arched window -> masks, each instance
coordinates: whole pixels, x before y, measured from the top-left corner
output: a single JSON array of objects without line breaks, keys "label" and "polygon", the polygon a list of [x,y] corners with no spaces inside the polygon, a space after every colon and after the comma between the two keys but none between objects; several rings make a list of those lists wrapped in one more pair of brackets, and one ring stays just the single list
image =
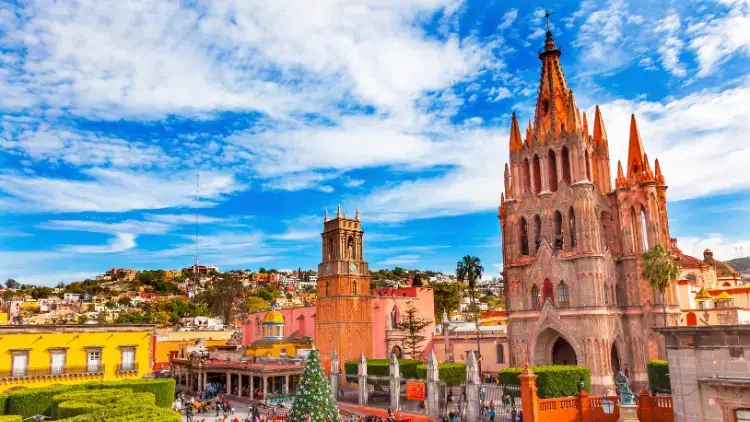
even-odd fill
[{"label": "arched window", "polygon": [[645,210],[642,206],[641,208],[641,223],[642,245],[642,251],[649,250],[650,246],[648,239],[648,228]]},{"label": "arched window", "polygon": [[560,250],[563,248],[564,240],[562,229],[562,216],[558,209],[556,210],[553,217],[554,247],[555,250]]},{"label": "arched window", "polygon": [[334,251],[334,241],[332,236],[328,238],[328,249],[327,254],[328,252],[328,259],[326,259],[330,261],[335,258]]},{"label": "arched window", "polygon": [[569,237],[570,244],[570,248],[573,249],[576,247],[576,222],[575,213],[572,205],[569,209],[568,218],[569,222],[568,220],[570,239]]},{"label": "arched window", "polygon": [[616,296],[615,294],[616,304],[619,306],[625,306],[626,302],[622,286],[618,285],[615,288]]},{"label": "arched window", "polygon": [[548,177],[549,187],[552,192],[557,191],[558,187],[558,179],[557,172],[556,155],[554,150],[550,149],[548,153]]},{"label": "arched window", "polygon": [[541,191],[541,182],[540,161],[538,155],[535,155],[533,160],[534,182],[534,194],[539,194]]},{"label": "arched window", "polygon": [[692,312],[688,312],[686,316],[686,324],[689,326],[697,326],[697,319],[696,314]]},{"label": "arched window", "polygon": [[531,289],[530,295],[531,303],[531,309],[534,310],[538,309],[539,305],[539,290],[537,286],[533,285]]},{"label": "arched window", "polygon": [[601,232],[602,252],[613,248],[615,239],[614,234],[612,215],[608,212],[605,211],[600,214]]},{"label": "arched window", "polygon": [[355,280],[353,281],[352,282],[352,295],[355,296],[358,294],[358,285],[356,280]]},{"label": "arched window", "polygon": [[519,224],[519,231],[520,251],[521,255],[529,255],[529,249],[527,231],[527,225],[525,217],[521,217]]},{"label": "arched window", "polygon": [[330,296],[330,282],[328,279],[325,283],[325,295],[326,297]]},{"label": "arched window", "polygon": [[592,181],[591,172],[590,159],[588,151],[585,151],[585,158],[586,172],[587,180]]},{"label": "arched window", "polygon": [[562,173],[562,178],[569,186],[571,183],[571,179],[570,160],[568,148],[564,146],[561,151]]},{"label": "arched window", "polygon": [[504,364],[505,362],[504,353],[504,349],[503,344],[499,343],[498,342],[496,349],[497,357],[497,361],[496,363],[500,364]]},{"label": "arched window", "polygon": [[531,187],[531,169],[530,164],[528,158],[524,158],[523,171],[523,180],[524,184],[523,187],[523,191],[529,190],[533,189]]},{"label": "arched window", "polygon": [[347,245],[347,259],[350,260],[356,260],[356,252],[354,244],[354,240],[351,236],[348,238]]},{"label": "arched window", "polygon": [[686,280],[697,281],[697,278],[695,274],[689,273],[685,276],[685,278]]},{"label": "arched window", "polygon": [[398,318],[399,314],[398,309],[395,305],[391,312],[391,328],[396,330],[399,322]]},{"label": "arched window", "polygon": [[534,232],[534,237],[535,247],[537,250],[540,246],[541,242],[541,220],[539,215],[537,214],[534,218],[533,226]]},{"label": "arched window", "polygon": [[557,291],[559,307],[564,308],[569,307],[569,292],[568,287],[562,280],[557,288]]},{"label": "arched window", "polygon": [[[610,302],[610,286],[605,283],[604,299],[605,305],[605,306],[609,306]],[[559,298],[559,294],[558,292],[558,296]]]},{"label": "arched window", "polygon": [[549,279],[545,279],[543,286],[542,303],[547,302],[545,301],[550,300],[553,304],[554,302],[554,291],[553,286]]},{"label": "arched window", "polygon": [[639,244],[637,234],[639,225],[637,224],[638,218],[634,207],[631,207],[630,213],[631,215],[631,234],[632,248],[631,252],[634,253],[641,251],[641,248]]}]

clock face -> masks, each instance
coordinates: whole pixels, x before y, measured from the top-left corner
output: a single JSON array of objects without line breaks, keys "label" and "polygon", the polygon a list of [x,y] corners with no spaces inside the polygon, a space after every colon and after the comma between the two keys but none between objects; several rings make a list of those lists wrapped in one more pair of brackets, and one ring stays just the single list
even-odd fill
[{"label": "clock face", "polygon": [[357,271],[357,267],[358,268],[356,264],[352,263],[351,263],[349,267],[350,271],[353,272]]}]

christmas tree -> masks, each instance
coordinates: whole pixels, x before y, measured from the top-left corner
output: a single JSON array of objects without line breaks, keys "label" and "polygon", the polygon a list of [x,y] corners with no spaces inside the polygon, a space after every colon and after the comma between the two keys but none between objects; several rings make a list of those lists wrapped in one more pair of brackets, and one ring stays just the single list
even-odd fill
[{"label": "christmas tree", "polygon": [[336,406],[316,349],[313,349],[307,359],[301,382],[297,389],[294,402],[288,416],[288,422],[305,422],[306,415],[310,414],[310,421],[315,422],[335,422],[340,421],[340,418],[337,406]]}]

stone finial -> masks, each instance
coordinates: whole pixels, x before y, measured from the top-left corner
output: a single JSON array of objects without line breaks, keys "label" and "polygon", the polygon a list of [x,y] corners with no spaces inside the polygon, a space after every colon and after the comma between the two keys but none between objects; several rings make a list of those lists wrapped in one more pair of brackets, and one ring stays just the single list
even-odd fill
[{"label": "stone finial", "polygon": [[478,364],[475,356],[473,351],[469,351],[468,353],[466,367],[466,376],[467,384],[471,383],[475,384],[479,384],[480,380],[479,379],[479,373]]},{"label": "stone finial", "polygon": [[335,349],[332,350],[330,365],[331,371],[333,373],[338,373],[339,367],[339,362],[338,355]]},{"label": "stone finial", "polygon": [[427,365],[427,380],[439,380],[439,371],[438,362],[434,350],[431,350],[428,358]]},{"label": "stone finial", "polygon": [[448,324],[449,320],[449,316],[448,315],[447,310],[444,310],[443,315],[443,322],[444,324]]},{"label": "stone finial", "polygon": [[342,218],[342,213],[340,204],[339,203],[337,210],[337,218]]},{"label": "stone finial", "polygon": [[523,148],[523,144],[517,119],[515,112],[513,112],[512,116],[512,120],[510,136],[509,143],[509,148],[511,152],[519,151]]},{"label": "stone finial", "polygon": [[356,208],[355,213],[355,219],[356,221],[360,221],[360,216],[358,208]]},{"label": "stone finial", "polygon": [[324,222],[328,222],[329,221],[329,217],[327,209],[325,209],[324,218]]},{"label": "stone finial", "polygon": [[399,377],[400,375],[400,368],[398,360],[395,354],[391,354],[390,365],[390,372],[391,376]]},{"label": "stone finial", "polygon": [[367,376],[367,362],[365,357],[363,353],[361,353],[360,358],[358,364],[358,376]]}]

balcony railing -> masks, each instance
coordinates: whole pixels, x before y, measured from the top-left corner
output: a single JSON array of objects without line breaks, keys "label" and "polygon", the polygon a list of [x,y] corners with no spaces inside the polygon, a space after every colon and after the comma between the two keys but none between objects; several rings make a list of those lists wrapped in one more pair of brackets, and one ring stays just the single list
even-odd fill
[{"label": "balcony railing", "polygon": [[128,364],[118,364],[117,367],[117,373],[137,373],[138,371],[138,364],[136,363],[132,363]]},{"label": "balcony railing", "polygon": [[28,368],[11,370],[12,371],[0,371],[0,379],[16,379],[36,377],[62,376],[71,375],[89,375],[100,374],[104,372],[104,365],[88,365],[86,366],[60,367]]}]

